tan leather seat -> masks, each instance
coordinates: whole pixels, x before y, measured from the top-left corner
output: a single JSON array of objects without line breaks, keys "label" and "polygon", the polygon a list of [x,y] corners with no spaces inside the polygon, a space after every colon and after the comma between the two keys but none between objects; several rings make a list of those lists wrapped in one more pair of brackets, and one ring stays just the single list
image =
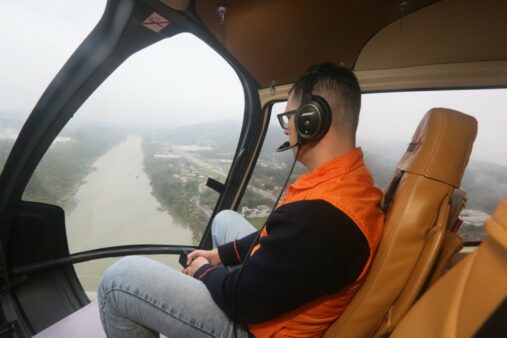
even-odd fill
[{"label": "tan leather seat", "polygon": [[405,337],[416,337],[453,338],[470,337],[476,333],[483,323],[507,296],[507,197],[499,205],[493,215],[485,224],[488,235],[481,245],[447,273],[417,302],[400,323],[391,336],[392,338]]},{"label": "tan leather seat", "polygon": [[447,225],[454,189],[459,187],[477,132],[477,122],[473,117],[449,109],[437,108],[429,111],[421,121],[407,150],[398,163],[395,179],[386,193],[386,225],[382,240],[370,271],[363,285],[345,311],[326,333],[325,337],[361,337],[384,336],[390,332],[416,300],[427,280],[442,244]]}]

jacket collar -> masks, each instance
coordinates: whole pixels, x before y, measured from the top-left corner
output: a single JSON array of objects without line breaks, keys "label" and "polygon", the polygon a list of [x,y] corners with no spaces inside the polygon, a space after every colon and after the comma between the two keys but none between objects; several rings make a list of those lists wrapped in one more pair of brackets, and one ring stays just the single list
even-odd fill
[{"label": "jacket collar", "polygon": [[322,164],[309,173],[300,176],[289,188],[300,190],[311,188],[323,182],[335,177],[343,175],[364,164],[362,148],[358,147],[351,150],[345,154]]}]

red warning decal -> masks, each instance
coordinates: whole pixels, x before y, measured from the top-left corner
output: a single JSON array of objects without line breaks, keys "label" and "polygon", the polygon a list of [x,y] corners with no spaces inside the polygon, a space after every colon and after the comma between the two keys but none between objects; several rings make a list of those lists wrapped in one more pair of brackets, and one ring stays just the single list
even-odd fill
[{"label": "red warning decal", "polygon": [[152,13],[152,14],[143,21],[143,26],[154,31],[158,33],[170,23],[169,20],[155,12]]}]

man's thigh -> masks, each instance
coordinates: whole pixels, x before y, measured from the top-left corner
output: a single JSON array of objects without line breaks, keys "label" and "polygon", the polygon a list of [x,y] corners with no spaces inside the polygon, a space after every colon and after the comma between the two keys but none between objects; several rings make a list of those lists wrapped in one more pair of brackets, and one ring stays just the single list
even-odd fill
[{"label": "man's thigh", "polygon": [[[138,323],[168,337],[233,337],[234,325],[215,303],[207,289],[203,283],[195,279],[155,261],[141,257],[127,257],[114,264],[106,273],[101,284],[100,297],[114,304],[114,311],[134,322]],[[247,337],[248,333],[243,325],[237,325],[238,337]],[[102,299],[101,306],[101,312],[105,304]]]}]

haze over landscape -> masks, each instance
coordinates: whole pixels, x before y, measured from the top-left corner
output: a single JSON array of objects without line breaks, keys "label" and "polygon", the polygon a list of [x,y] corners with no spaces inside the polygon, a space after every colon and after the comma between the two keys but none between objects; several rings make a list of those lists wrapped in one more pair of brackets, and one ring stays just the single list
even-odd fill
[{"label": "haze over landscape", "polygon": [[[92,227],[103,218],[108,220],[102,227],[118,227],[118,234],[129,237],[125,230],[125,220],[118,221],[126,211],[138,210],[139,215],[146,212],[138,201],[129,208],[129,199],[125,196],[146,194],[136,193],[136,189],[146,190],[158,205],[153,212],[168,214],[167,222],[191,230],[191,236],[187,238],[187,244],[197,244],[203,233],[218,197],[217,193],[205,186],[208,176],[224,183],[235,151],[239,134],[240,122],[235,120],[222,120],[177,128],[160,130],[122,130],[101,126],[86,125],[67,129],[59,136],[35,173],[24,195],[24,199],[61,205],[71,217],[67,219],[69,228],[78,223],[75,213],[82,209],[81,204],[88,203],[85,190],[99,180],[102,190],[113,190],[112,195],[105,200],[116,198],[120,203],[113,204],[107,211],[86,211],[83,215],[93,214],[93,218],[78,227]],[[277,153],[273,150],[287,138],[275,125],[269,129],[258,163],[239,209],[246,216],[255,220],[264,218],[272,206],[287,173],[291,158],[290,152]],[[499,201],[507,192],[507,166],[484,161],[470,160],[462,185],[468,194],[469,200],[466,208],[491,214]],[[376,184],[384,189],[392,177],[395,165],[407,144],[379,141],[374,143],[360,140],[359,145],[363,147],[366,160],[373,173]],[[0,169],[4,163],[19,123],[12,120],[2,119],[0,134]],[[128,174],[116,183],[108,185],[107,180],[119,178],[103,174],[110,168],[138,168],[138,174]],[[105,245],[132,244],[141,239],[135,236],[123,241],[120,236],[111,242],[93,242],[87,246],[80,245],[80,250],[91,249]],[[151,238],[161,243],[186,244],[168,236],[161,237],[156,235]],[[92,193],[89,198],[95,200],[88,208],[101,206],[102,202]],[[149,223],[151,218],[144,216],[138,218],[139,223]],[[297,167],[294,177],[304,171],[304,167]],[[138,185],[140,179],[145,180],[143,185]],[[96,241],[104,237],[98,235]],[[131,186],[139,186],[132,190]],[[115,233],[109,229],[107,233]]]}]

